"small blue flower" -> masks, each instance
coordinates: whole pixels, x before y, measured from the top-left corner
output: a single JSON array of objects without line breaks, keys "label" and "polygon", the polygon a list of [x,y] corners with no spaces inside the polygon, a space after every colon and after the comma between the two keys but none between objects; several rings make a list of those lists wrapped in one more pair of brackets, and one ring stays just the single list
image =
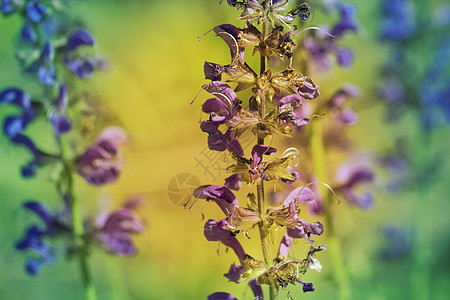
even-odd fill
[{"label": "small blue flower", "polygon": [[32,22],[36,23],[41,22],[48,10],[48,7],[39,3],[39,1],[29,1],[26,6],[26,10],[28,17]]},{"label": "small blue flower", "polygon": [[27,260],[25,264],[25,271],[31,275],[35,275],[39,273],[42,266],[46,264],[53,264],[55,259],[54,255],[54,251],[50,244],[45,240],[63,232],[68,232],[67,228],[60,220],[61,215],[56,214],[52,214],[50,210],[43,204],[36,201],[29,201],[23,204],[24,208],[32,212],[37,216],[38,216],[41,222],[45,226],[40,226],[40,224],[34,224],[27,228],[25,235],[22,239],[17,242],[15,248],[19,251],[26,251],[32,255]]},{"label": "small blue flower", "polygon": [[40,58],[35,61],[25,71],[28,73],[37,75],[38,80],[42,83],[48,86],[53,86],[56,82],[56,70],[54,64],[54,60],[55,50],[53,46],[50,41],[46,41],[46,42],[41,52]]},{"label": "small blue flower", "polygon": [[383,16],[380,35],[382,39],[391,40],[403,40],[408,38],[412,36],[416,29],[416,22],[414,14],[414,7],[412,1],[406,0],[384,0],[382,5],[382,10]]},{"label": "small blue flower", "polygon": [[2,15],[6,16],[10,14],[14,11],[14,7],[12,5],[10,0],[2,0],[2,2],[0,6],[0,11],[4,14]]},{"label": "small blue flower", "polygon": [[33,46],[37,44],[38,40],[38,37],[36,32],[30,24],[27,24],[22,28],[20,38],[22,43]]},{"label": "small blue flower", "polygon": [[84,29],[80,29],[75,32],[69,37],[64,49],[65,53],[64,61],[70,70],[77,75],[81,79],[88,77],[92,75],[95,69],[100,67],[101,63],[95,59],[91,57],[82,57],[75,51],[81,46],[94,46],[95,40],[91,33]]}]

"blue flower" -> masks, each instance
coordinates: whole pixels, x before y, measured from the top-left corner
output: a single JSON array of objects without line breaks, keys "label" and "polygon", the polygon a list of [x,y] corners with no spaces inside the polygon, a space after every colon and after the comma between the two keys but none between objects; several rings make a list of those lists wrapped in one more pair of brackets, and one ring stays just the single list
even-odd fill
[{"label": "blue flower", "polygon": [[42,265],[54,263],[54,258],[53,251],[50,245],[44,238],[51,237],[62,231],[66,230],[66,228],[59,220],[58,215],[53,215],[45,205],[35,201],[30,201],[25,203],[24,204],[24,208],[36,214],[44,224],[44,228],[35,224],[27,228],[25,235],[16,245],[16,249],[20,251],[28,251],[32,253],[32,256],[28,258],[25,267],[26,272],[31,275],[35,275],[39,273]]},{"label": "blue flower", "polygon": [[31,74],[37,75],[38,80],[42,83],[48,86],[53,86],[56,82],[56,70],[54,64],[54,60],[55,50],[52,44],[48,41],[46,41],[42,50],[39,58],[30,65],[32,66],[27,67],[25,71]]},{"label": "blue flower", "polygon": [[41,22],[48,10],[48,7],[39,3],[39,1],[29,1],[26,6],[26,10],[28,17],[32,22],[36,23]]},{"label": "blue flower", "polygon": [[382,12],[383,16],[381,28],[380,33],[382,39],[391,40],[403,40],[408,38],[412,36],[416,29],[416,22],[414,14],[414,7],[412,1],[406,0],[384,0],[382,6]]},{"label": "blue flower", "polygon": [[72,127],[72,123],[67,116],[68,103],[67,88],[66,84],[61,84],[59,90],[58,96],[55,100],[54,107],[54,111],[50,112],[48,119],[52,125],[56,135],[61,135],[69,132]]},{"label": "blue flower", "polygon": [[6,16],[10,14],[14,11],[14,7],[12,5],[10,0],[2,0],[2,2],[0,6],[0,11],[4,14],[2,15]]},{"label": "blue flower", "polygon": [[70,35],[65,46],[64,50],[65,54],[64,61],[70,70],[78,76],[76,77],[83,78],[90,77],[93,73],[93,71],[101,65],[99,61],[91,57],[81,57],[76,51],[79,47],[84,46],[94,46],[95,40],[91,33],[84,29],[80,29]]}]

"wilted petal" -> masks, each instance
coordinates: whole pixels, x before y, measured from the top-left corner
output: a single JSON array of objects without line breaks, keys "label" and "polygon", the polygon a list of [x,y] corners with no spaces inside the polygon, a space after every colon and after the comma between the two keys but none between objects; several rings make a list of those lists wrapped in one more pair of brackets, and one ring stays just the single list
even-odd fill
[{"label": "wilted petal", "polygon": [[313,81],[310,78],[306,77],[302,84],[298,87],[297,92],[299,95],[306,99],[310,99],[311,100],[316,98],[319,94],[319,89],[318,91],[319,86],[315,85]]},{"label": "wilted petal", "polygon": [[260,215],[257,212],[237,206],[233,208],[232,213],[228,216],[227,221],[230,227],[231,227],[235,230],[239,231],[244,230],[248,230],[250,229],[262,220]]}]

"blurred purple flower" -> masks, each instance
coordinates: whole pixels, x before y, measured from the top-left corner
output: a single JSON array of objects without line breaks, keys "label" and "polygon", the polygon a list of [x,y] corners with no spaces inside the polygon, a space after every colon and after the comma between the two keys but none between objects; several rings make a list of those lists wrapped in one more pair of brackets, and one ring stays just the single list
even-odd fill
[{"label": "blurred purple flower", "polygon": [[132,240],[131,235],[141,233],[145,228],[144,224],[137,214],[132,209],[124,207],[106,215],[101,213],[97,219],[96,225],[99,229],[98,238],[108,252],[118,255],[125,256],[129,256],[135,254],[137,250]]},{"label": "blurred purple flower", "polygon": [[342,193],[349,201],[354,204],[359,206],[364,209],[370,209],[373,205],[373,196],[370,192],[366,192],[363,194],[358,194],[354,192],[355,187],[361,184],[373,182],[374,177],[374,173],[370,168],[361,165],[361,160],[357,163],[351,161],[342,164],[337,170],[335,176],[336,181],[338,185],[335,189],[335,191]]},{"label": "blurred purple flower", "polygon": [[334,25],[331,31],[331,35],[335,38],[339,38],[341,36],[347,31],[351,31],[356,32],[358,28],[356,21],[356,9],[353,3],[338,3],[337,7],[340,13],[340,18],[338,23]]},{"label": "blurred purple flower", "polygon": [[120,174],[122,166],[122,155],[120,149],[120,143],[125,142],[126,134],[122,129],[117,127],[108,127],[102,131],[95,141],[93,145],[86,150],[77,161],[77,169],[80,175],[84,177],[87,182],[99,186],[106,184],[115,182],[118,178]]},{"label": "blurred purple flower", "polygon": [[383,0],[382,5],[382,13],[383,15],[380,33],[382,39],[396,41],[401,41],[406,39],[412,36],[415,32],[416,28],[416,24],[414,8],[414,2],[407,0]]},{"label": "blurred purple flower", "polygon": [[356,32],[358,29],[355,16],[356,14],[356,10],[353,4],[349,3],[338,3],[336,6],[340,13],[340,20],[335,24],[330,33],[333,37],[319,32],[311,34],[311,36],[304,39],[304,47],[310,53],[312,60],[320,71],[324,71],[330,67],[331,63],[330,58],[330,54],[333,54],[336,58],[339,65],[346,68],[351,66],[354,59],[354,55],[351,49],[340,46],[336,44],[340,37],[342,37],[346,32],[351,31]]}]

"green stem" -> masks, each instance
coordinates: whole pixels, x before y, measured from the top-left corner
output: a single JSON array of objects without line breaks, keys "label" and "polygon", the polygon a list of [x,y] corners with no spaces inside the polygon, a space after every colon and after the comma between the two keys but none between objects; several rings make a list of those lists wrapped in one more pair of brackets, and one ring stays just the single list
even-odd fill
[{"label": "green stem", "polygon": [[[268,234],[264,221],[263,221],[258,224],[259,229],[261,242],[261,246],[265,263],[269,268],[273,264],[272,260],[272,256]],[[263,220],[265,219],[265,203],[264,182],[262,179],[257,185],[257,190],[258,212]],[[265,104],[266,98],[264,93],[258,96],[258,109],[261,120],[264,120],[265,116]],[[263,19],[262,28],[262,36],[260,45],[260,49],[264,49],[265,45],[265,40],[267,33],[267,19]],[[260,75],[264,74],[266,67],[266,58],[262,51],[260,53]],[[264,138],[258,134],[264,130],[263,124],[259,124],[258,127],[257,145],[264,145]],[[274,287],[269,285],[270,300],[275,300],[277,295]]]},{"label": "green stem", "polygon": [[[95,300],[97,299],[94,285],[90,273],[87,258],[87,246],[84,239],[84,228],[82,212],[80,203],[75,196],[73,184],[73,174],[74,166],[71,162],[69,141],[67,140],[67,136],[64,136],[59,142],[61,149],[61,155],[64,161],[64,167],[67,186],[67,194],[69,198],[71,206],[72,220],[74,244],[78,255],[80,270],[85,297],[86,300]],[[66,141],[62,141],[62,139],[66,139]]]},{"label": "green stem", "polygon": [[[332,276],[337,288],[337,295],[339,300],[345,300],[350,298],[350,291],[347,276],[342,258],[340,241],[335,231],[335,226],[333,220],[332,208],[335,204],[335,199],[329,190],[324,192],[320,189],[318,189],[319,195],[324,200],[325,228],[327,235],[328,245],[327,250],[329,254]],[[320,182],[328,182],[328,178],[326,170],[325,155],[325,150],[323,142],[322,129],[322,125],[319,118],[313,122],[311,122],[311,153],[314,172],[316,176],[316,180]]]},{"label": "green stem", "polygon": [[[413,210],[413,224],[412,226],[414,234],[412,241],[412,255],[411,278],[411,299],[415,300],[424,299],[431,299],[432,284],[430,268],[432,257],[432,238],[431,219],[432,201],[429,202],[428,185],[421,184],[417,184],[413,197],[414,201]],[[429,150],[429,145],[432,145],[431,137],[433,133],[419,128],[419,137],[416,139],[422,142],[420,149],[412,164],[416,170],[419,170],[419,174],[414,177],[415,182],[419,181],[418,177],[425,172],[423,165],[429,163],[433,154]]]}]

